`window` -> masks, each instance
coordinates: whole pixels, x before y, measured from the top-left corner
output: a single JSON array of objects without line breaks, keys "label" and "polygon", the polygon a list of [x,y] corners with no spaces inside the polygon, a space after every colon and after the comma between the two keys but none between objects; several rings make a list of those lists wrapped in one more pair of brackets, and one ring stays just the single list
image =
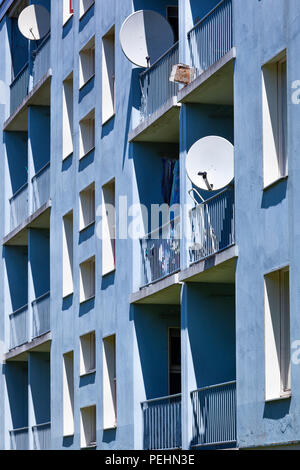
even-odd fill
[{"label": "window", "polygon": [[73,212],[71,211],[63,217],[63,264],[63,298],[73,293],[73,231]]},{"label": "window", "polygon": [[180,328],[170,328],[169,331],[169,391],[170,395],[181,393],[181,349]]},{"label": "window", "polygon": [[69,156],[73,153],[73,73],[63,82],[63,160]]},{"label": "window", "polygon": [[287,175],[288,171],[287,129],[287,75],[286,56],[279,60],[269,63],[263,67],[263,143],[264,175],[264,187],[268,186],[278,179]]},{"label": "window", "polygon": [[94,75],[95,73],[95,38],[93,37],[84,47],[80,52],[79,57],[79,85],[81,89]]},{"label": "window", "polygon": [[63,430],[64,436],[70,436],[74,434],[74,354],[72,350],[71,352],[64,354],[63,359]]},{"label": "window", "polygon": [[178,6],[167,6],[166,9],[166,16],[168,21],[172,27],[174,35],[174,41],[177,42],[178,40]]},{"label": "window", "polygon": [[289,295],[289,269],[287,268],[265,275],[265,355],[266,389],[266,400],[277,399],[290,393],[291,386],[290,367],[290,318]]},{"label": "window", "polygon": [[89,114],[84,117],[80,122],[80,158],[82,158],[94,149],[95,145],[95,113],[93,109]]},{"label": "window", "polygon": [[103,339],[103,417],[104,421],[103,425],[104,429],[116,428],[117,423],[117,414],[116,391],[116,344],[115,335],[112,335]]},{"label": "window", "polygon": [[79,217],[80,231],[83,230],[90,225],[95,222],[95,184],[93,183],[82,191],[80,193]]},{"label": "window", "polygon": [[103,124],[109,120],[113,116],[115,112],[115,29],[114,27],[103,37],[102,44],[102,122]]},{"label": "window", "polygon": [[84,302],[95,296],[95,257],[93,257],[85,261],[80,265],[80,302]]},{"label": "window", "polygon": [[80,19],[88,10],[95,2],[95,0],[79,0],[79,11]]},{"label": "window", "polygon": [[80,375],[84,375],[95,371],[96,365],[95,341],[95,331],[92,332],[85,335],[81,336],[80,341]]},{"label": "window", "polygon": [[96,446],[96,405],[84,408],[81,409],[81,448],[94,447]]},{"label": "window", "polygon": [[114,180],[104,185],[102,193],[102,276],[111,272],[115,269],[115,182]]},{"label": "window", "polygon": [[66,23],[73,14],[73,11],[72,0],[63,0],[63,25]]}]

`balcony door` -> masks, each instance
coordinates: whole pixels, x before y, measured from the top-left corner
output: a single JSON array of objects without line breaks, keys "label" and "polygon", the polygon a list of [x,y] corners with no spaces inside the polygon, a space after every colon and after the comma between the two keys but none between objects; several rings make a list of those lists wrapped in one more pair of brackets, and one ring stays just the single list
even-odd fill
[{"label": "balcony door", "polygon": [[181,347],[180,328],[169,328],[169,394],[172,395],[176,394],[181,393]]}]

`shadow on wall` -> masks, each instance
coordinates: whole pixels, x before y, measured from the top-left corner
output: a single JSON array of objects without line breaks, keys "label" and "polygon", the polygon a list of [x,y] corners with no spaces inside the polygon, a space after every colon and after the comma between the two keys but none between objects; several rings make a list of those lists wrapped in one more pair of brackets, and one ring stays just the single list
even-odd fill
[{"label": "shadow on wall", "polygon": [[274,420],[278,420],[282,419],[288,415],[289,415],[290,409],[291,401],[292,400],[288,399],[287,400],[283,400],[266,403],[265,402],[263,418],[266,419]]},{"label": "shadow on wall", "polygon": [[102,442],[109,444],[110,443],[116,440],[116,434],[117,430],[115,429],[111,429],[107,430],[103,430],[103,435]]},{"label": "shadow on wall", "polygon": [[122,168],[124,168],[126,154],[128,142],[128,136],[130,129],[131,125],[131,121],[133,122],[132,127],[136,127],[137,123],[134,122],[139,114],[140,109],[141,105],[141,93],[140,82],[139,78],[141,73],[144,69],[142,68],[136,67],[132,69],[131,75],[129,97],[128,95],[127,112],[126,121],[124,135],[123,160]]},{"label": "shadow on wall", "polygon": [[[176,195],[173,189],[173,183],[175,186],[174,175],[175,162],[178,161],[179,153],[179,148],[177,144],[151,143],[133,143],[131,147],[134,161],[135,178],[136,178],[138,193],[138,199],[140,203],[148,208],[148,219],[147,221],[149,229],[145,231],[150,232],[151,212],[151,205],[156,204],[160,205],[164,203],[171,205],[177,202]],[[173,168],[169,175],[166,170],[167,164],[174,162]],[[177,196],[179,199],[179,190]]]},{"label": "shadow on wall", "polygon": [[115,279],[115,271],[109,273],[102,277],[101,286],[101,290],[105,290],[111,286],[114,285]]},{"label": "shadow on wall", "polygon": [[235,331],[235,309],[234,284],[195,284],[183,286],[183,303],[186,296],[188,314],[183,327],[188,331],[197,388],[224,383],[230,381],[235,380],[236,376]]},{"label": "shadow on wall", "polygon": [[160,305],[133,305],[132,312],[134,321],[143,381],[145,391],[146,399],[149,399],[167,396],[169,383],[168,370],[168,336],[170,327],[180,327],[180,312],[178,306]]},{"label": "shadow on wall", "polygon": [[279,182],[270,187],[263,192],[261,207],[262,209],[266,209],[270,207],[275,206],[279,204],[286,198],[287,188],[287,181],[286,179],[284,180]]},{"label": "shadow on wall", "polygon": [[95,8],[95,2],[86,12],[82,17],[80,20],[79,25],[79,31],[80,33],[94,16]]},{"label": "shadow on wall", "polygon": [[28,362],[11,362],[2,366],[2,375],[6,377],[7,394],[9,402],[12,424],[12,429],[17,429],[29,426],[28,425]]}]

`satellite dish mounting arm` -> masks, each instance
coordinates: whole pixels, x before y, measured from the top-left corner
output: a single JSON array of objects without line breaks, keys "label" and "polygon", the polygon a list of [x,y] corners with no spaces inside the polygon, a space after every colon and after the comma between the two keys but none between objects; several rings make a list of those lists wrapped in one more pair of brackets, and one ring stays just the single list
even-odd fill
[{"label": "satellite dish mounting arm", "polygon": [[207,187],[208,191],[213,191],[213,185],[210,184],[207,177],[207,172],[199,172],[198,175],[203,177],[203,179]]}]

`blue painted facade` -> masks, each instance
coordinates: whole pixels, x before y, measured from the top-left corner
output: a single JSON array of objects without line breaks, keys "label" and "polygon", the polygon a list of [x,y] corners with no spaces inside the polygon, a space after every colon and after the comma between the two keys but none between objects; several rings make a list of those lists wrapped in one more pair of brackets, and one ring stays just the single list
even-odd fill
[{"label": "blue painted facade", "polygon": [[[179,413],[173,430],[179,447],[187,449],[300,445],[299,365],[291,364],[292,395],[288,399],[265,402],[264,302],[264,274],[286,266],[290,266],[290,302],[291,344],[300,338],[298,245],[300,226],[298,211],[299,138],[298,106],[291,101],[292,83],[300,79],[299,50],[299,0],[226,0],[219,5],[218,0],[97,0],[80,19],[79,0],[74,0],[74,13],[63,26],[63,1],[38,0],[28,2],[45,5],[51,13],[51,36],[38,44],[25,42],[18,34],[13,11],[18,2],[4,1],[0,6],[0,171],[3,182],[0,193],[0,235],[2,246],[0,265],[0,449],[20,448],[81,449],[81,409],[96,405],[96,446],[98,450],[123,449],[142,449],[150,443],[142,407],[171,407]],[[235,227],[231,226],[232,242],[190,266],[189,212],[181,214],[180,269],[149,286],[143,285],[141,274],[143,267],[140,238],[150,232],[150,215],[145,216],[136,239],[117,237],[115,245],[115,270],[102,276],[102,243],[99,234],[103,186],[114,179],[116,212],[125,215],[122,200],[126,195],[128,206],[142,204],[150,210],[152,204],[163,204],[162,175],[164,159],[180,160],[180,204],[194,206],[187,192],[192,188],[184,169],[187,152],[197,140],[208,135],[220,135],[235,145],[234,215]],[[140,116],[142,101],[139,76],[143,69],[133,66],[122,53],[119,38],[121,25],[128,15],[140,9],[154,10],[166,16],[166,6],[179,6],[179,62],[192,65],[188,32],[201,20],[208,21],[225,5],[232,7],[222,34],[232,35],[232,42],[219,61],[202,70],[194,80],[199,84],[188,95],[179,84],[176,104],[159,103],[157,116]],[[289,176],[263,190],[262,67],[285,49],[287,53]],[[210,439],[193,406],[190,394],[203,388],[233,383],[234,408],[231,416],[234,438]],[[115,114],[102,125],[102,37],[115,26]],[[104,430],[103,338],[116,336],[116,425]],[[74,433],[64,436],[63,356],[72,350],[74,354]],[[73,294],[63,297],[63,217],[73,210]],[[73,73],[73,152],[63,160],[63,81]],[[180,407],[172,402],[170,382],[172,355],[169,342],[170,329],[180,329]],[[79,193],[93,183],[95,187],[96,221],[83,231],[79,231]],[[80,336],[96,331],[96,372],[80,375]],[[79,89],[79,53],[93,36],[95,40],[95,75]],[[82,303],[80,297],[80,264],[95,256],[95,295]],[[80,160],[80,122],[93,108],[95,112],[95,146]],[[211,391],[220,407],[218,391],[228,400],[228,393],[217,387]],[[136,218],[134,212],[127,217],[130,224]],[[116,232],[120,231],[120,221],[117,217]],[[164,442],[163,448],[175,447]]]}]

